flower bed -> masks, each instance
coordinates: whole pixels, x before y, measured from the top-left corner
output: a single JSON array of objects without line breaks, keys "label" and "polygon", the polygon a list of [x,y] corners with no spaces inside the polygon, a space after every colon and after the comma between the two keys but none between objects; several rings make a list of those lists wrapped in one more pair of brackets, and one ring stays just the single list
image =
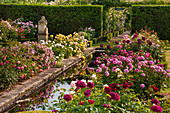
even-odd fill
[{"label": "flower bed", "polygon": [[113,41],[113,39],[108,40],[108,42],[109,42],[111,46],[112,44],[112,48],[111,55],[114,52],[118,52],[123,50],[136,52],[142,50],[142,51],[151,53],[152,58],[155,60],[160,60],[158,61],[163,62],[165,61],[162,55],[164,55],[165,51],[164,53],[165,43],[163,41],[159,40],[159,39],[154,31],[146,31],[143,30],[139,33],[135,34],[135,32],[132,36],[126,35],[124,35],[123,39],[120,41]]},{"label": "flower bed", "polygon": [[[162,65],[155,63],[150,53],[146,53],[142,51],[136,52],[129,52],[125,54],[123,53],[116,53],[112,55],[109,55],[105,53],[101,53],[99,57],[97,57],[94,63],[96,67],[93,68],[89,67],[87,69],[87,74],[82,74],[84,79],[72,81],[69,80],[68,82],[72,88],[69,91],[64,88],[55,88],[56,85],[60,80],[55,84],[53,84],[57,81],[51,82],[53,83],[48,84],[47,89],[45,89],[40,92],[35,96],[30,99],[32,100],[18,105],[20,110],[35,109],[34,107],[36,106],[45,110],[45,106],[50,110],[54,112],[66,112],[70,113],[75,112],[114,112],[145,112],[143,113],[152,112],[166,112],[170,111],[168,104],[168,100],[160,98],[159,92],[166,84],[169,78],[169,70],[165,71]],[[52,105],[48,103],[48,98],[53,98]],[[55,91],[61,94],[54,98],[54,95]],[[77,75],[76,69],[75,67],[73,72]],[[70,75],[68,74],[64,74],[64,77]],[[33,107],[31,104],[31,107],[29,103],[33,103]],[[112,48],[108,47],[109,51]]]},{"label": "flower bed", "polygon": [[130,52],[124,55],[124,53],[118,54],[120,53],[109,56],[103,52],[100,57],[97,57],[94,63],[98,67],[94,68],[88,68],[90,73],[88,77],[84,80],[72,81],[70,85],[73,87],[69,90],[73,92],[69,94],[60,93],[62,94],[57,98],[59,99],[58,103],[53,104],[53,109],[62,108],[57,112],[66,112],[70,113],[75,111],[80,112],[84,111],[89,112],[113,112],[111,111],[118,112],[148,112],[162,112],[168,110],[167,102],[159,99],[159,95],[158,90],[163,89],[163,85],[168,85],[167,81],[168,81],[170,73],[168,75],[169,70],[167,71],[163,70],[163,65],[159,64],[155,64],[152,60],[151,54],[140,51],[139,53],[134,53]]},{"label": "flower bed", "polygon": [[53,51],[46,46],[44,45],[33,42],[25,42],[22,44],[17,42],[16,44],[11,44],[11,46],[9,46],[1,48],[0,53],[0,71],[1,69],[0,77],[0,81],[1,81],[0,85],[0,89],[3,90],[7,88],[10,88],[11,85],[15,84],[19,81],[20,81],[31,78],[31,77],[40,72],[43,72],[44,69],[48,69],[52,66],[56,65],[55,56]]},{"label": "flower bed", "polygon": [[[58,103],[53,104],[52,109],[60,108],[59,112],[69,112],[67,113],[76,112],[80,112],[84,111],[89,112],[135,112],[166,112],[170,110],[168,107],[168,102],[165,100],[161,100],[161,95],[159,95],[159,91],[169,86],[169,76],[170,78],[169,70],[165,70],[163,65],[158,62],[162,60],[159,56],[163,50],[160,40],[157,39],[156,36],[146,32],[143,34],[135,34],[131,37],[127,36],[120,42],[116,42],[111,46],[107,46],[107,53],[101,53],[100,56],[95,59],[94,64],[97,68],[88,68],[88,72],[91,73],[84,78],[87,80],[79,80],[71,82],[71,89],[72,93],[68,94],[61,92],[61,96],[58,97]],[[138,45],[139,50],[135,49],[137,48],[132,46]],[[116,50],[114,52],[113,50],[115,46]]]},{"label": "flower bed", "polygon": [[[72,34],[74,35],[71,34],[67,36],[61,34],[57,34],[54,39],[54,41],[48,40],[50,41],[46,42],[42,41],[42,44],[44,44],[48,46],[49,48],[53,50],[57,60],[60,61],[65,58],[68,58],[72,56],[79,56],[79,57],[84,54],[83,53],[82,51],[86,49],[87,45],[87,41],[89,40],[85,39],[85,32],[81,32],[77,33]],[[53,38],[53,36],[50,37]]]},{"label": "flower bed", "polygon": [[[65,36],[60,34],[56,35],[54,41],[49,40],[46,44],[45,42],[39,44],[34,42],[26,42],[22,43],[15,41],[17,40],[22,41],[19,39],[23,39],[26,36],[27,39],[29,39],[29,36],[32,37],[36,31],[36,26],[33,25],[31,21],[25,23],[20,20],[22,19],[18,19],[13,22],[14,23],[13,27],[8,21],[3,21],[0,23],[1,27],[0,35],[2,39],[0,43],[3,46],[0,46],[0,71],[1,69],[0,77],[1,79],[0,88],[2,91],[10,87],[20,81],[28,79],[40,72],[41,72],[45,69],[49,69],[52,66],[61,66],[61,62],[64,58],[68,58],[72,56],[79,56],[79,57],[83,55],[83,50],[85,50],[87,46],[87,41],[85,38],[85,32],[75,33],[72,35]],[[50,37],[53,38],[53,36]]]}]

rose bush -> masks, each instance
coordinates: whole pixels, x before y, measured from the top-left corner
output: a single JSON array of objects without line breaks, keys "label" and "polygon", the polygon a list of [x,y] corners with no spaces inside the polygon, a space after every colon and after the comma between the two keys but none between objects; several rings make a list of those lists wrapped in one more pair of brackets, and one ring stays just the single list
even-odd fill
[{"label": "rose bush", "polygon": [[[64,94],[62,91],[61,94],[58,98],[58,102],[55,100],[53,105],[52,110],[56,110],[57,108],[57,112],[65,112],[70,113],[75,112],[79,113],[80,112],[114,112],[124,112],[122,111],[131,112],[143,112],[145,113],[154,111],[155,112],[162,112],[163,110],[162,105],[164,104],[159,105],[160,102],[156,99],[154,97],[151,101],[149,98],[148,102],[146,101],[142,101],[136,96],[134,91],[131,86],[133,86],[132,84],[128,83],[130,86],[123,82],[124,81],[128,82],[127,80],[123,80],[122,79],[122,84],[112,84],[106,85],[108,84],[103,85],[103,84],[98,77],[97,79],[89,80],[84,80],[72,81],[71,84],[70,94]],[[94,87],[92,88],[91,89],[88,85],[89,83],[93,83]],[[156,105],[152,104],[157,104],[157,107]],[[92,78],[92,76],[89,77]],[[60,89],[57,90],[60,91]],[[116,88],[117,90],[114,89]]]},{"label": "rose bush", "polygon": [[[103,53],[99,54],[101,55],[100,57],[96,57],[96,59],[94,62],[95,65],[97,65],[97,67],[95,70],[96,73],[100,74],[100,79],[103,83],[107,83],[110,82],[111,79],[119,84],[119,81],[121,81],[121,79],[125,79],[133,81],[133,87],[136,93],[139,93],[140,97],[146,97],[152,94],[150,93],[153,92],[153,93],[159,91],[165,87],[162,87],[166,84],[167,87],[168,85],[169,73],[163,68],[163,64],[158,64],[158,62],[154,62],[152,57],[150,53],[146,53],[141,50],[140,52],[135,53],[131,51],[127,52],[126,50],[120,50],[118,54],[116,53],[113,54],[115,55],[108,56],[107,54]],[[128,85],[130,82],[125,83],[127,84],[123,84],[123,86],[128,87]],[[159,90],[155,90],[156,87]],[[142,88],[142,89],[140,88],[141,86]]]},{"label": "rose bush", "polygon": [[11,20],[6,21],[2,20],[0,23],[0,45],[5,46],[7,46],[9,41],[12,40],[13,40],[17,39],[18,35],[16,31],[18,30],[13,26],[12,27],[11,23],[12,25]]},{"label": "rose bush", "polygon": [[12,26],[13,26],[17,29],[18,39],[19,40],[26,39],[24,38],[28,39],[31,39],[36,38],[37,31],[37,27],[39,26],[35,25],[34,25],[32,21],[24,22],[24,19],[23,18],[20,18],[16,19],[14,22],[13,20]]},{"label": "rose bush", "polygon": [[3,90],[10,87],[11,85],[16,84],[16,82],[27,79],[33,76],[37,73],[39,73],[43,71],[44,69],[48,69],[52,66],[56,64],[54,52],[46,46],[44,45],[33,42],[25,42],[22,44],[18,42],[14,43],[11,43],[10,46],[5,47],[1,48],[0,53],[0,64],[1,62],[0,69],[1,73],[0,74],[0,89]]},{"label": "rose bush", "polygon": [[42,44],[45,44],[54,51],[54,55],[55,54],[57,59],[60,60],[64,58],[69,58],[71,56],[79,56],[83,55],[83,52],[82,51],[86,49],[87,45],[87,39],[85,39],[85,34],[82,32],[78,33],[73,33],[73,35],[71,35],[71,34],[67,36],[60,34],[56,35],[54,39],[54,41],[49,40],[47,43],[43,41]]},{"label": "rose bush", "polygon": [[112,49],[111,53],[112,55],[113,53],[112,51],[117,52],[122,49],[125,50],[125,48],[127,52],[129,51],[138,52],[140,50],[144,50],[142,51],[147,52],[151,53],[152,58],[154,58],[154,60],[160,59],[159,60],[161,61],[159,62],[164,62],[165,60],[162,55],[166,52],[164,51],[165,47],[165,43],[164,45],[163,41],[159,40],[159,39],[156,34],[157,33],[146,31],[148,30],[142,30],[141,32],[137,34],[133,34],[132,36],[126,35],[124,35],[123,39],[121,41],[117,41],[109,40],[110,45],[112,45]]}]

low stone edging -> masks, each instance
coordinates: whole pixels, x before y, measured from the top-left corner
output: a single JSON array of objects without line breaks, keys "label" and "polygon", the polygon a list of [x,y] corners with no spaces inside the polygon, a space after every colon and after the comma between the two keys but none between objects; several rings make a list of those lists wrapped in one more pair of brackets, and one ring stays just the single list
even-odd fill
[{"label": "low stone edging", "polygon": [[[18,85],[14,88],[8,92],[2,93],[4,94],[0,96],[0,113],[3,113],[9,109],[11,109],[16,103],[16,101],[21,100],[26,98],[33,93],[37,91],[36,90],[44,86],[50,82],[52,80],[53,80],[60,75],[65,71],[81,61],[81,58],[79,57],[71,57],[67,59],[64,59],[61,63],[66,66],[65,67],[64,71],[63,68],[59,68],[53,67],[48,70],[45,70],[34,77],[25,81]],[[87,57],[95,52],[96,47],[89,47],[91,48],[87,48],[84,52],[84,55]]]}]

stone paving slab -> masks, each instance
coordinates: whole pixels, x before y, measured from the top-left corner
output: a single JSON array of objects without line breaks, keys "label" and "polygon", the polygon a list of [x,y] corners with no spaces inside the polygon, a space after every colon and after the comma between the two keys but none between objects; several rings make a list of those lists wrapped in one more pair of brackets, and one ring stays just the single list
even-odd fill
[{"label": "stone paving slab", "polygon": [[[35,90],[39,88],[51,80],[51,79],[56,77],[60,75],[62,71],[66,71],[61,68],[53,67],[48,70],[44,70],[44,71],[38,74],[34,77],[32,77],[32,78],[22,82],[11,90],[7,92],[3,92],[1,96],[0,94],[0,113],[3,113],[3,110],[10,106],[12,106],[15,102],[15,101],[19,100],[23,97],[25,96],[29,96],[31,94],[30,90],[31,91]],[[65,69],[66,69],[71,65],[78,61],[81,61],[81,58],[79,57],[70,57],[72,58],[64,59],[62,62],[62,64],[66,66]],[[84,53],[85,56],[94,51],[95,51],[96,47],[90,47],[85,50]]]}]

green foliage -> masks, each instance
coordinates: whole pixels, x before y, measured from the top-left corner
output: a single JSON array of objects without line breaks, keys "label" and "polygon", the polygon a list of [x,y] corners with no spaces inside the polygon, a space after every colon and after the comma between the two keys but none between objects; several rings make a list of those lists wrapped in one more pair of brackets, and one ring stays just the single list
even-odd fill
[{"label": "green foliage", "polygon": [[41,16],[45,16],[47,21],[48,21],[48,25],[49,33],[52,34],[58,34],[60,33],[66,35],[70,34],[76,31],[78,31],[79,28],[91,27],[96,30],[96,37],[100,36],[102,34],[103,26],[103,19],[102,21],[103,15],[103,6],[96,5],[94,6],[81,5],[81,6],[76,5],[68,6],[57,6],[37,5],[26,5],[6,4],[0,4],[0,15],[3,19],[7,19],[9,18],[13,20],[17,18],[23,17],[25,21],[33,21],[34,23],[38,23],[38,22],[41,18]]},{"label": "green foliage", "polygon": [[170,15],[170,5],[137,5],[133,5],[132,8],[132,23],[131,29],[132,27],[132,33],[133,33],[137,30],[144,29],[146,27],[157,32],[158,37],[163,40],[170,40],[168,37],[169,37],[170,31],[170,19],[169,21]]},{"label": "green foliage", "polygon": [[16,39],[18,36],[16,31],[14,30],[16,30],[13,26],[12,27],[10,23],[12,22],[7,22],[10,20],[6,21],[2,20],[1,22],[0,20],[0,45],[4,46],[8,45],[9,40],[14,39]]}]

